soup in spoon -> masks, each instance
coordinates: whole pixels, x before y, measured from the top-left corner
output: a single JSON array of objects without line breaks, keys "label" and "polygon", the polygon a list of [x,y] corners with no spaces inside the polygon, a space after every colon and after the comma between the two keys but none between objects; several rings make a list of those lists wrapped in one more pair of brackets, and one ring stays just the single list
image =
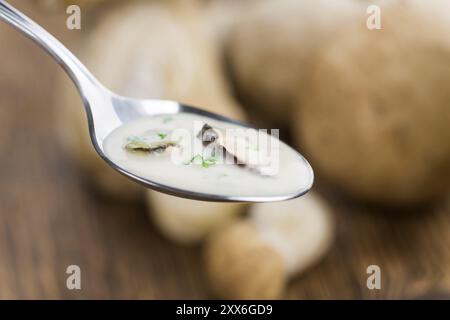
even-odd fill
[{"label": "soup in spoon", "polygon": [[262,130],[253,129],[237,124],[221,121],[200,115],[183,112],[179,114],[144,117],[127,123],[114,130],[105,140],[103,146],[106,155],[118,166],[133,174],[171,188],[192,192],[238,199],[240,197],[283,199],[288,195],[295,197],[307,191],[312,185],[313,175],[309,164],[294,150],[279,140],[277,136]]}]

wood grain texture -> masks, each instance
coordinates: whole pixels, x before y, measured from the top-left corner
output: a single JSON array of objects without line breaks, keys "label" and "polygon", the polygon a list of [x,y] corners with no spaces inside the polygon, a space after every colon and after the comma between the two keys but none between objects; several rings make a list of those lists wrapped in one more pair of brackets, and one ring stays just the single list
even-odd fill
[{"label": "wood grain texture", "polygon": [[[100,197],[71,160],[62,153],[52,121],[57,107],[52,101],[52,93],[62,72],[56,64],[33,44],[5,25],[0,23],[0,289],[0,299],[46,299],[115,298],[140,299],[207,298],[211,297],[205,280],[200,248],[187,248],[174,245],[162,238],[147,219],[144,206],[133,206]],[[336,241],[328,256],[314,268],[293,279],[286,292],[287,299],[380,298],[450,297],[450,203],[445,201],[433,208],[424,208],[408,213],[391,212],[360,206],[331,195],[329,199],[334,210],[337,227]],[[64,29],[64,13],[47,15],[21,0],[12,2],[41,22],[59,37],[75,47],[82,34]],[[82,291],[69,291],[66,287],[66,267],[72,264],[80,265],[82,272]],[[371,291],[366,288],[366,267],[372,264],[380,265],[382,272],[382,290]]]}]

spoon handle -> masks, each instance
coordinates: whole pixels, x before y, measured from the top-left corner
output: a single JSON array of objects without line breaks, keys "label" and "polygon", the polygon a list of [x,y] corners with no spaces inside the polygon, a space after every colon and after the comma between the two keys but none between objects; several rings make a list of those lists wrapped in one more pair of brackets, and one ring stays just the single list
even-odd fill
[{"label": "spoon handle", "polygon": [[73,81],[82,95],[86,94],[94,89],[93,87],[103,87],[100,83],[75,56],[60,42],[43,28],[18,10],[3,0],[0,0],[0,20],[3,20],[24,34],[36,43],[52,56],[64,69]]}]

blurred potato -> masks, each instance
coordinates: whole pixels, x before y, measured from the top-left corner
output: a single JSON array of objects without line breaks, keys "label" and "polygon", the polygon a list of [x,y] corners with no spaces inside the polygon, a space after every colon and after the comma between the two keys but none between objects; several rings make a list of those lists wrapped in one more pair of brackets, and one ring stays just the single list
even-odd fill
[{"label": "blurred potato", "polygon": [[[212,44],[204,27],[204,17],[194,2],[171,1],[164,3],[142,3],[117,8],[103,17],[97,29],[89,36],[87,49],[83,52],[82,59],[92,71],[106,86],[123,95],[141,98],[161,98],[175,100],[234,118],[243,119],[244,115],[240,108],[230,96],[226,83],[222,76],[218,53]],[[211,229],[241,212],[242,204],[226,204],[202,202],[178,198],[147,190],[150,207],[150,214],[168,238],[183,243],[190,243],[198,241]],[[90,144],[85,116],[82,112],[81,103],[73,88],[64,88],[61,104],[63,130],[66,131],[64,143],[68,150],[92,176],[92,180],[114,198],[132,198],[143,190],[140,186],[118,175],[97,156]]]},{"label": "blurred potato", "polygon": [[307,94],[303,89],[304,83],[304,69],[308,66],[310,59],[315,53],[318,46],[331,39],[337,30],[350,20],[354,21],[355,16],[361,17],[361,24],[364,20],[365,8],[352,0],[331,1],[327,0],[280,0],[278,1],[261,1],[250,10],[246,11],[243,19],[239,19],[234,25],[226,46],[226,54],[233,82],[239,97],[252,114],[261,118],[262,122],[272,127],[285,127],[289,125],[292,109],[296,106],[293,101],[300,92]]},{"label": "blurred potato", "polygon": [[249,14],[256,8],[260,6],[263,2],[276,1],[278,0],[244,0],[246,1],[238,0],[198,0],[204,2],[208,23],[208,30],[212,35],[214,39],[220,47],[225,46],[231,33],[235,26],[240,24],[244,20],[248,19]]},{"label": "blurred potato", "polygon": [[225,228],[219,232],[215,233],[207,243],[205,250],[205,258],[206,272],[212,292],[217,297],[223,299],[279,299],[282,295],[287,279],[283,263],[283,258],[277,251],[264,241],[252,223],[242,220]]},{"label": "blurred potato", "polygon": [[297,103],[299,107],[292,122],[295,128],[298,144],[304,148],[318,174],[325,177],[350,194],[368,201],[393,205],[412,205],[437,198],[448,192],[450,183],[450,92],[447,87],[450,82],[450,45],[448,16],[450,5],[442,1],[413,1],[388,4],[382,7],[382,30],[369,31],[363,24],[357,27],[342,29],[340,34],[323,45],[314,60],[304,89],[307,94],[299,94]]},{"label": "blurred potato", "polygon": [[305,196],[287,201],[268,203],[260,203],[252,205],[248,217],[228,226],[222,230],[213,233],[206,243],[204,250],[204,256],[206,268],[206,274],[212,289],[217,297],[227,299],[272,299],[281,298],[287,281],[300,274],[320,261],[328,251],[332,244],[334,237],[334,220],[328,204],[317,194],[310,192]]},{"label": "blurred potato", "polygon": [[242,204],[238,203],[233,203],[227,204],[216,202],[211,202],[197,201],[175,197],[157,192],[148,192],[147,197],[149,204],[152,219],[156,224],[164,236],[168,239],[182,245],[189,245],[198,243],[203,240],[210,234],[221,229],[237,220],[244,208]]}]

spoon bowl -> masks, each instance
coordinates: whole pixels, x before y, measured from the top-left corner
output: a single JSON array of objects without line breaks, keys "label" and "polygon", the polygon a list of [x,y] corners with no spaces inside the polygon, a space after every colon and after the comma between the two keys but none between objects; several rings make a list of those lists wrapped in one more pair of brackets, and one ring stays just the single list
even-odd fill
[{"label": "spoon bowl", "polygon": [[176,196],[193,199],[207,201],[234,202],[263,202],[287,200],[305,194],[312,186],[314,178],[313,170],[307,161],[297,152],[298,161],[304,166],[304,170],[307,174],[307,183],[300,184],[297,190],[284,194],[257,196],[227,196],[210,193],[197,192],[187,189],[182,189],[167,185],[131,172],[109,157],[104,150],[105,139],[116,129],[126,124],[141,118],[155,116],[164,114],[173,115],[180,113],[188,113],[227,123],[240,125],[245,127],[249,127],[239,122],[204,110],[167,100],[141,100],[124,97],[112,92],[101,84],[72,53],[55,38],[41,27],[5,1],[0,0],[0,18],[22,32],[49,53],[64,69],[74,82],[81,96],[86,112],[90,135],[94,148],[101,158],[117,171],[149,188]]}]

